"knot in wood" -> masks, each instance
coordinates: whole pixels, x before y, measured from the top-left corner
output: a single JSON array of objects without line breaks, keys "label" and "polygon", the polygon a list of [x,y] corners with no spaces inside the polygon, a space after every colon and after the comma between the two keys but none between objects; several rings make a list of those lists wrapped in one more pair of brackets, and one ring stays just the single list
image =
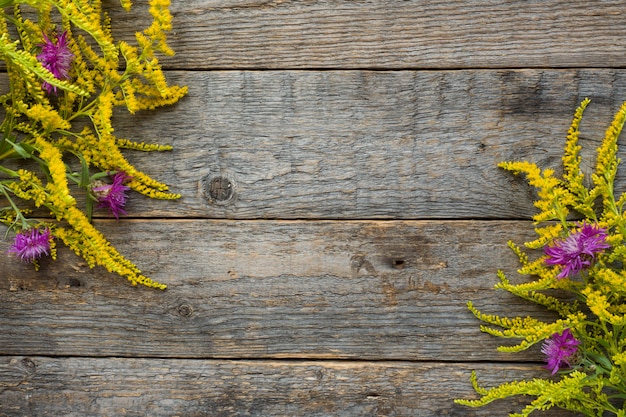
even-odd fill
[{"label": "knot in wood", "polygon": [[202,181],[205,195],[209,202],[219,204],[227,204],[232,201],[235,194],[234,183],[231,179],[223,175],[206,177]]},{"label": "knot in wood", "polygon": [[37,365],[34,362],[34,361],[29,358],[24,358],[21,360],[21,364],[24,370],[29,374],[35,373]]},{"label": "knot in wood", "polygon": [[193,311],[193,307],[187,304],[182,304],[178,306],[177,311],[178,315],[182,317],[188,317],[192,315]]},{"label": "knot in wood", "polygon": [[226,178],[222,177],[217,177],[212,179],[209,183],[209,194],[212,199],[219,201],[224,201],[229,199],[232,195],[232,185],[230,181]]},{"label": "knot in wood", "polygon": [[70,278],[68,283],[70,287],[78,287],[82,286],[82,282],[79,279],[75,278]]}]

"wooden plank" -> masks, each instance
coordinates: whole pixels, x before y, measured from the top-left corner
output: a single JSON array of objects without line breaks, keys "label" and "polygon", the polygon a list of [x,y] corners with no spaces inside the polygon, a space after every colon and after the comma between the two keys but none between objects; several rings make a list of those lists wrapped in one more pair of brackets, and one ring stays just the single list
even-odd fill
[{"label": "wooden plank", "polygon": [[[626,93],[626,70],[508,70],[500,71],[379,71],[257,71],[169,72],[171,81],[190,86],[190,95],[178,105],[129,117],[121,111],[116,114],[117,135],[149,142],[168,142],[176,146],[174,152],[148,155],[128,151],[127,156],[142,169],[169,184],[184,197],[180,202],[161,202],[132,196],[127,207],[131,216],[162,217],[352,219],[385,218],[404,219],[427,218],[528,218],[535,212],[531,202],[536,196],[522,179],[516,179],[495,167],[502,160],[528,159],[546,167],[559,167],[563,143],[574,110],[585,96],[593,100],[582,126],[582,143],[586,148],[587,164],[593,164],[593,153]],[[626,190],[626,171],[619,172],[618,190]],[[210,194],[211,186],[224,191]]]},{"label": "wooden plank", "polygon": [[[171,184],[174,190],[183,194],[183,200],[173,203],[131,198],[128,209],[132,216],[158,217],[371,219],[376,218],[414,219],[419,218],[529,218],[535,212],[531,202],[536,196],[523,179],[516,179],[495,167],[499,161],[526,159],[545,167],[559,168],[565,136],[574,111],[585,96],[592,99],[581,128],[587,166],[594,164],[595,150],[626,94],[626,70],[529,70],[473,71],[389,71],[253,71],[169,72],[171,81],[190,86],[190,95],[174,107],[130,117],[118,114],[116,129],[119,136],[173,143],[175,151],[159,155],[127,154],[142,169]],[[618,190],[626,189],[626,170],[620,169]],[[211,185],[227,190],[211,197]]]},{"label": "wooden plank", "polygon": [[[626,36],[626,20],[621,2],[600,2],[552,0],[534,1],[467,0],[453,2],[438,0],[400,0],[372,1],[336,0],[331,1],[237,0],[190,0],[183,2],[171,2],[174,19],[174,31],[170,36],[170,42],[178,56],[162,60],[168,67],[181,69],[270,68],[292,69],[297,68],[375,68],[396,69],[433,68],[590,67],[623,67],[626,48],[622,41]],[[129,16],[116,7],[110,7],[116,26],[116,34],[122,39],[131,39],[135,31],[147,24],[145,8],[139,0],[134,12]]]},{"label": "wooden plank", "polygon": [[[61,250],[59,262],[44,262],[39,274],[5,254],[0,261],[0,355],[50,355],[200,358],[286,358],[343,359],[542,361],[539,346],[524,354],[497,354],[496,345],[510,342],[479,333],[478,322],[464,306],[469,299],[487,313],[548,316],[526,302],[493,290],[498,267],[516,279],[517,259],[505,245],[509,238],[520,242],[532,238],[532,229],[527,222],[340,221],[127,221],[100,221],[98,225],[123,254],[129,255],[149,276],[170,286],[165,292],[131,286],[122,278],[98,270],[91,271],[74,255]],[[0,253],[7,253],[7,241],[0,243]]]},{"label": "wooden plank", "polygon": [[[515,411],[522,407],[521,399],[496,402],[485,408],[473,409],[454,404],[453,398],[471,398],[475,396],[468,381],[470,370],[476,369],[483,384],[489,386],[516,378],[530,378],[545,375],[546,371],[537,366],[447,363],[300,361],[230,361],[92,358],[0,357],[0,415],[47,415],[80,416],[90,415],[125,416],[279,416],[395,416],[428,417],[447,415],[472,417],[502,415],[504,410]],[[549,416],[572,416],[554,409]]]}]

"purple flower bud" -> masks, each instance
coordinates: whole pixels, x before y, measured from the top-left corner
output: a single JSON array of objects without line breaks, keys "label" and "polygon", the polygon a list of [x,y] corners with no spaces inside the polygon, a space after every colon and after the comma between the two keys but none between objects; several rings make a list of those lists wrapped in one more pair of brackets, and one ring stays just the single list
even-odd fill
[{"label": "purple flower bud", "polygon": [[105,208],[118,219],[120,215],[126,214],[124,207],[127,199],[126,192],[131,188],[123,184],[132,177],[121,171],[113,176],[111,184],[98,184],[94,187],[92,187],[92,191],[96,197],[99,204],[97,208]]},{"label": "purple flower bud", "polygon": [[16,234],[13,244],[9,250],[9,253],[15,253],[23,262],[32,262],[38,259],[44,255],[50,255],[50,245],[51,233],[48,228],[41,229],[31,228],[32,229],[23,230]]},{"label": "purple flower bud", "polygon": [[[44,33],[43,36],[46,43],[40,44],[41,52],[37,57],[42,66],[52,73],[54,77],[60,80],[68,80],[70,68],[74,55],[70,50],[68,45],[67,32],[65,31],[56,38],[56,42],[51,41]],[[41,86],[49,93],[57,93],[57,87],[45,82]]]},{"label": "purple flower bud", "polygon": [[574,338],[570,329],[566,329],[560,334],[556,333],[543,343],[541,350],[546,356],[546,360],[547,364],[545,368],[551,371],[553,376],[564,366],[571,367],[572,363],[570,362],[575,358],[578,349],[577,347],[581,342]]}]

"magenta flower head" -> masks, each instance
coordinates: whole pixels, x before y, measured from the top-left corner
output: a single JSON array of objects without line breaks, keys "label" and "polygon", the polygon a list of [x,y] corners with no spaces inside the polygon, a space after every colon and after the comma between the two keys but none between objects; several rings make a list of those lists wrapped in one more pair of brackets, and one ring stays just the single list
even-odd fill
[{"label": "magenta flower head", "polygon": [[9,250],[9,253],[15,253],[20,260],[27,262],[33,262],[35,261],[44,255],[50,255],[50,245],[51,233],[48,228],[41,229],[35,228],[30,229],[24,230],[16,234],[13,244]]},{"label": "magenta flower head", "polygon": [[547,364],[545,368],[551,371],[553,375],[557,373],[561,367],[571,367],[571,362],[575,359],[578,348],[577,347],[581,342],[573,336],[570,329],[566,329],[560,334],[556,333],[544,342],[541,348],[542,353],[546,355],[546,360]]},{"label": "magenta flower head", "polygon": [[94,187],[92,187],[92,191],[96,197],[99,204],[97,208],[105,208],[118,219],[120,215],[127,214],[124,210],[127,197],[125,192],[131,188],[123,184],[128,180],[132,178],[125,173],[121,171],[112,176],[112,184],[104,184],[100,182]]},{"label": "magenta flower head", "polygon": [[[41,52],[37,57],[42,66],[52,73],[54,77],[60,80],[68,80],[70,68],[74,55],[70,50],[68,45],[67,32],[65,31],[56,37],[56,42],[51,41],[44,33],[43,35],[45,43],[39,45],[41,48]],[[57,94],[57,87],[45,82],[41,85],[49,94],[53,92]]]},{"label": "magenta flower head", "polygon": [[556,240],[552,246],[548,246],[543,250],[548,257],[545,261],[549,266],[560,265],[564,267],[557,277],[560,279],[572,276],[584,269],[590,267],[595,259],[595,255],[610,247],[606,242],[607,234],[606,229],[585,223],[583,223],[581,228],[577,231],[570,234],[567,238],[560,240]]}]

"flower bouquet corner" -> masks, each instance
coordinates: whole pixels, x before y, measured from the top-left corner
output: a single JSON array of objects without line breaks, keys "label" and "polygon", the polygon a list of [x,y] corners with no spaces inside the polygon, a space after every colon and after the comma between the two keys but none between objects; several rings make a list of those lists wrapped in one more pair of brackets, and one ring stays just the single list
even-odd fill
[{"label": "flower bouquet corner", "polygon": [[544,321],[531,317],[506,317],[484,314],[469,301],[469,310],[482,322],[481,331],[502,338],[516,339],[520,342],[513,346],[501,346],[499,350],[505,352],[520,352],[540,343],[545,360],[545,377],[514,381],[490,388],[481,387],[474,371],[471,377],[472,384],[480,399],[456,399],[457,403],[473,407],[483,406],[493,401],[514,396],[527,396],[533,398],[520,413],[509,414],[516,417],[528,416],[535,411],[556,407],[589,416],[626,416],[626,215],[624,208],[626,193],[616,196],[614,187],[618,164],[618,139],[626,118],[626,102],[621,106],[599,147],[594,171],[588,179],[582,171],[579,138],[579,128],[583,113],[591,100],[585,99],[576,111],[564,146],[562,175],[557,176],[552,168],[541,169],[535,164],[527,162],[502,162],[500,167],[515,174],[524,174],[530,185],[536,187],[538,198],[534,204],[539,212],[533,217],[536,239],[524,243],[525,250],[510,240],[508,245],[518,256],[521,266],[518,273],[528,279],[518,284],[512,284],[501,270],[497,273],[500,280],[495,287],[536,304],[555,315],[554,321]]},{"label": "flower bouquet corner", "polygon": [[[133,41],[116,41],[112,34],[113,21],[99,0],[0,0],[0,58],[6,67],[7,79],[0,81],[0,103],[5,117],[0,126],[0,220],[15,237],[9,251],[19,260],[37,265],[42,256],[56,257],[56,244],[59,240],[84,259],[90,267],[100,266],[129,279],[131,283],[164,289],[165,285],[151,280],[116,250],[91,221],[94,210],[106,210],[117,219],[126,214],[124,208],[130,191],[159,199],[178,199],[180,195],[170,192],[167,185],[138,170],[124,157],[124,150],[167,151],[172,146],[151,144],[115,136],[113,122],[113,108],[123,107],[131,114],[175,103],[187,93],[187,88],[168,84],[155,54],[173,55],[166,41],[166,34],[171,28],[170,0],[148,0],[148,9],[152,18],[149,26],[135,33]],[[133,6],[130,0],[121,0],[120,6],[129,12]],[[77,194],[86,195],[84,204],[78,204]]]}]

